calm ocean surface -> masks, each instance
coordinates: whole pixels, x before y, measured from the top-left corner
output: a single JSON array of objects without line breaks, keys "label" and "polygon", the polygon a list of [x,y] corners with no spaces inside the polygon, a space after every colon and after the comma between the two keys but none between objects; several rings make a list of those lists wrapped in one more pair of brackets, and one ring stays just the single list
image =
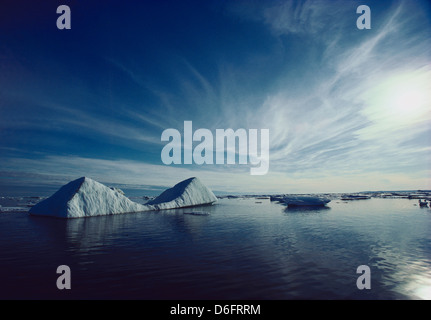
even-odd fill
[{"label": "calm ocean surface", "polygon": [[[0,213],[0,299],[7,299],[277,299],[431,299],[431,209],[415,206],[418,200],[398,199],[373,199],[346,202],[334,200],[328,204],[328,209],[312,210],[288,210],[283,205],[260,199],[221,199],[216,205],[197,208],[64,220],[29,216],[25,213]],[[58,290],[56,285],[58,265],[68,265],[71,270],[71,290]],[[368,265],[371,270],[371,290],[358,290],[356,268],[361,265]],[[184,214],[193,211],[207,211],[211,215],[203,216]]]}]

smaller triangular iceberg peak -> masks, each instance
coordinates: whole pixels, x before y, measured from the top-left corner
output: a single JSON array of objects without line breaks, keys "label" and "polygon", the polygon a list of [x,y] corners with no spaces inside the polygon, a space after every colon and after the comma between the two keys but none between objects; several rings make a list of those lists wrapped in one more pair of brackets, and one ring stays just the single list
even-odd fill
[{"label": "smaller triangular iceberg peak", "polygon": [[40,202],[30,209],[29,213],[33,215],[50,216],[62,218],[73,218],[93,216],[137,212],[150,210],[154,210],[153,207],[136,203],[132,201],[122,194],[102,184],[87,177],[82,177],[70,182],[62,187],[54,194],[50,197]]},{"label": "smaller triangular iceberg peak", "polygon": [[154,199],[145,204],[153,206],[159,210],[170,209],[195,206],[212,204],[217,201],[217,199],[213,192],[201,182],[199,178],[193,177],[180,182],[173,187],[166,190]]}]

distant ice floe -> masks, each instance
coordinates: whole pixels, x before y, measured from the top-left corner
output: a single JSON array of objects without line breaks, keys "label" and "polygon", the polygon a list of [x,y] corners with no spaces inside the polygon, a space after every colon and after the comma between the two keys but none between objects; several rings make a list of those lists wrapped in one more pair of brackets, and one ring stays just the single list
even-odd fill
[{"label": "distant ice floe", "polygon": [[44,198],[40,197],[0,197],[0,213],[19,212],[27,212],[34,204]]},{"label": "distant ice floe", "polygon": [[364,200],[371,199],[371,197],[366,195],[350,194],[346,194],[341,197],[341,200],[345,201],[354,200]]},{"label": "distant ice floe", "polygon": [[[419,199],[418,202],[419,206],[422,207],[428,207],[428,204],[426,200],[423,200]],[[430,204],[431,206],[431,201]]]},{"label": "distant ice floe", "polygon": [[291,208],[294,207],[321,207],[325,206],[332,200],[328,196],[322,195],[298,195],[290,194],[288,195],[285,194],[281,195],[274,195],[270,196],[270,202],[277,202],[286,205]]},{"label": "distant ice floe", "polygon": [[330,199],[316,196],[288,196],[283,198],[281,202],[285,204],[289,207],[311,206],[324,206],[331,201]]},{"label": "distant ice floe", "polygon": [[102,184],[87,177],[83,177],[70,182],[62,187],[54,194],[50,197],[41,201],[32,207],[29,211],[30,215],[48,216],[60,218],[74,218],[128,213],[157,210],[182,208],[215,203],[217,199],[212,192],[197,178],[191,178],[183,181],[171,188],[163,192],[159,197],[144,204],[140,204],[133,201],[128,198],[121,192],[114,188],[110,188]]},{"label": "distant ice floe", "polygon": [[0,213],[15,212],[26,212],[28,211],[28,207],[4,207],[0,206]]}]

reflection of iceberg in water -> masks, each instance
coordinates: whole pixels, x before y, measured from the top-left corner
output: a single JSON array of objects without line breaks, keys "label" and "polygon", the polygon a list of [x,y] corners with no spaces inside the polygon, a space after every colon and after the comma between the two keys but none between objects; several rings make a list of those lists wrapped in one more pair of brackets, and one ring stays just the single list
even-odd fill
[{"label": "reflection of iceberg in water", "polygon": [[101,250],[103,246],[107,246],[115,245],[118,240],[125,236],[131,235],[136,236],[137,229],[133,230],[136,225],[146,224],[147,219],[152,216],[148,211],[146,214],[120,215],[98,216],[91,219],[54,219],[34,218],[30,221],[37,225],[39,229],[43,230],[43,233],[49,237],[51,243],[66,243],[66,251],[77,251],[82,253]]},{"label": "reflection of iceberg in water", "polygon": [[136,219],[135,215],[113,215],[111,216],[102,216],[91,219],[68,219],[66,222],[66,234],[69,245],[80,248],[84,250],[102,245],[108,245],[112,244],[113,240],[123,234],[127,234],[128,226],[133,224]]},{"label": "reflection of iceberg in water", "polygon": [[305,212],[309,213],[310,212],[318,212],[330,210],[332,208],[323,205],[321,206],[307,206],[303,205],[305,206],[287,206],[284,211],[284,212],[288,213],[301,212],[305,213]]},{"label": "reflection of iceberg in water", "polygon": [[169,226],[172,231],[190,235],[193,236],[197,236],[202,235],[205,226],[209,224],[211,219],[211,216],[216,213],[218,207],[209,205],[192,208],[181,208],[158,212],[158,215],[163,215],[165,223],[169,224]]},{"label": "reflection of iceberg in water", "polygon": [[[209,221],[208,219],[216,208],[213,206],[203,206],[201,207],[182,209],[174,209],[166,211],[159,211],[145,212],[133,214],[121,215],[100,216],[89,219],[77,219],[55,220],[60,223],[63,222],[66,230],[66,238],[68,245],[83,253],[93,253],[104,254],[103,248],[112,247],[130,247],[130,241],[138,242],[142,244],[146,242],[153,243],[157,239],[162,240],[167,238],[171,234],[187,234],[193,237],[202,233],[203,228]],[[203,212],[208,213],[208,216],[198,216]],[[43,221],[52,219],[37,219]],[[186,213],[196,213],[194,214],[184,214]]]},{"label": "reflection of iceberg in water", "polygon": [[45,235],[49,237],[51,243],[66,243],[66,251],[75,252],[80,252],[81,255],[100,254],[104,254],[111,247],[126,247],[130,246],[130,241],[142,244],[146,242],[152,243],[157,239],[165,239],[172,234],[182,234],[190,236],[201,235],[205,225],[209,223],[212,214],[216,212],[217,206],[205,205],[189,208],[185,208],[157,211],[149,211],[130,214],[106,215],[96,216],[89,219],[47,219],[37,216],[32,217],[29,221],[37,226],[40,231]]},{"label": "reflection of iceberg in water", "polygon": [[194,215],[201,216],[206,216],[210,214],[209,212],[203,211],[194,211],[192,212],[184,212],[184,214]]}]

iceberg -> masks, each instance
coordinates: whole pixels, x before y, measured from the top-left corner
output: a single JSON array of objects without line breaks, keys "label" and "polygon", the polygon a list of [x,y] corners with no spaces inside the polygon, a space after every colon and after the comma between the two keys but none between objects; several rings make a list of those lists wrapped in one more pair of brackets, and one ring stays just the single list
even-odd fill
[{"label": "iceberg", "polygon": [[33,215],[52,216],[62,218],[73,218],[136,212],[155,209],[149,206],[139,204],[132,201],[122,194],[102,184],[87,177],[82,177],[70,182],[59,189],[55,194],[32,207],[28,212]]},{"label": "iceberg", "polygon": [[196,206],[215,203],[217,199],[210,189],[205,186],[198,178],[191,178],[183,181],[171,188],[166,190],[156,198],[144,204],[134,202],[128,198],[116,188],[111,188],[104,185],[87,177],[81,177],[65,185],[50,197],[41,201],[35,205],[29,210],[29,215],[48,216],[60,218],[74,218],[127,213],[132,213],[146,211],[169,209],[173,209]]},{"label": "iceberg", "polygon": [[202,183],[199,178],[195,177],[183,181],[168,189],[154,199],[147,202],[145,205],[149,205],[154,206],[157,210],[181,208],[186,207],[190,207],[202,205],[206,205],[216,203],[217,199],[213,192]]},{"label": "iceberg", "polygon": [[284,196],[278,195],[273,195],[271,196],[270,197],[270,201],[274,201],[283,202]]},{"label": "iceberg", "polygon": [[345,201],[352,200],[364,200],[371,199],[371,197],[366,195],[362,195],[346,194],[347,195],[342,195],[341,200]]},{"label": "iceberg", "polygon": [[330,199],[314,196],[287,196],[283,198],[283,202],[288,205],[288,207],[309,206],[324,206],[331,201]]}]

